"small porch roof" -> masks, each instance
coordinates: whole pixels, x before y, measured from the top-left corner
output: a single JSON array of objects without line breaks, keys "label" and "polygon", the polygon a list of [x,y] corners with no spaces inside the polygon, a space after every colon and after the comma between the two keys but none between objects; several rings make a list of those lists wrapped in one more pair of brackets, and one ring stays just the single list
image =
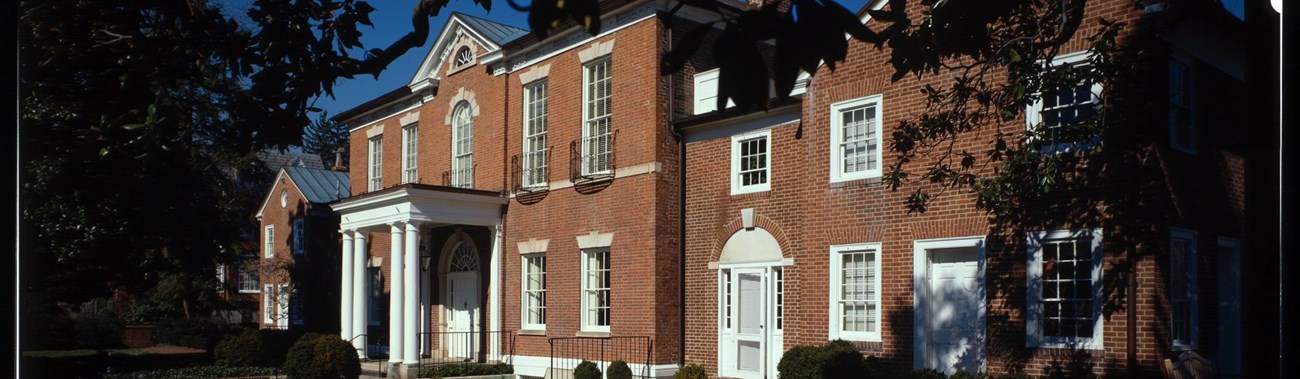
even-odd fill
[{"label": "small porch roof", "polygon": [[496,192],[411,183],[351,197],[330,205],[340,216],[340,231],[376,228],[395,222],[419,222],[434,225],[467,225],[486,226],[499,225],[504,207],[508,202],[508,198]]}]

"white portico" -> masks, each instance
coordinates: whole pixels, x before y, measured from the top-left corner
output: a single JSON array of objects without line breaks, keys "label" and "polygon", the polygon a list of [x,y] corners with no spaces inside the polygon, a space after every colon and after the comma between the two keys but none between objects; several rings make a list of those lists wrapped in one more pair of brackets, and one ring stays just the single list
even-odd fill
[{"label": "white portico", "polygon": [[[389,370],[396,378],[406,371],[399,368],[417,365],[421,354],[429,354],[430,341],[420,341],[421,333],[431,331],[430,319],[433,306],[429,292],[432,270],[428,260],[432,254],[429,241],[422,241],[425,231],[442,226],[457,225],[488,228],[491,253],[487,264],[477,269],[487,276],[488,324],[480,327],[498,331],[501,323],[499,278],[501,250],[501,226],[502,208],[509,200],[495,192],[416,184],[407,184],[345,199],[332,206],[340,215],[340,230],[343,240],[340,318],[340,336],[354,345],[362,358],[366,358],[368,343],[382,337],[366,333],[375,325],[373,309],[367,305],[382,288],[375,278],[384,264],[388,265],[389,298],[387,336]],[[389,254],[385,259],[370,251],[367,234],[389,232]],[[498,346],[487,346],[495,352]]]}]

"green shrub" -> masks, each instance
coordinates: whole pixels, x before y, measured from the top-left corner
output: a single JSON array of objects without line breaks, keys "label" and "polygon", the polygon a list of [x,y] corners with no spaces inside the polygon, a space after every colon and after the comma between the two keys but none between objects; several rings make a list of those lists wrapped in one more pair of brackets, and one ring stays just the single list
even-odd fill
[{"label": "green shrub", "polygon": [[298,340],[304,335],[304,332],[299,330],[288,330],[262,329],[257,331],[261,337],[263,349],[262,356],[263,364],[269,367],[279,367],[283,365],[288,351],[294,344]]},{"label": "green shrub", "polygon": [[240,332],[226,336],[215,346],[214,355],[217,364],[233,367],[246,366],[275,366],[268,363],[266,352],[263,342],[261,333],[253,329],[242,329]]},{"label": "green shrub", "polygon": [[943,373],[933,369],[915,369],[908,374],[907,379],[944,379],[947,377]]},{"label": "green shrub", "polygon": [[869,377],[874,371],[868,361],[851,343],[840,340],[836,340],[821,346],[797,346],[791,349],[784,354],[778,364],[779,377],[786,379],[805,379],[850,377],[855,378]]},{"label": "green shrub", "polygon": [[355,379],[361,374],[360,362],[356,352],[352,346],[337,336],[325,334],[306,333],[288,350],[282,370],[288,379],[335,379],[340,378]]},{"label": "green shrub", "polygon": [[105,374],[103,379],[168,379],[179,378],[212,379],[253,376],[266,376],[276,374],[276,368],[258,367],[237,367],[214,365],[173,369],[151,370]]},{"label": "green shrub", "polygon": [[573,374],[573,379],[602,379],[602,373],[598,366],[592,362],[584,360],[575,367]]},{"label": "green shrub", "polygon": [[96,298],[82,304],[79,311],[76,315],[74,324],[78,345],[85,347],[112,347],[120,345],[120,339],[124,324],[113,310],[111,300],[104,298]]},{"label": "green shrub", "polygon": [[614,360],[607,368],[606,379],[632,379],[632,371],[626,362],[621,360]]},{"label": "green shrub", "polygon": [[694,364],[687,364],[676,372],[673,379],[707,379],[707,373],[701,366]]},{"label": "green shrub", "polygon": [[418,374],[417,377],[422,378],[439,378],[469,376],[513,374],[514,370],[512,364],[502,363],[489,364],[485,363],[451,363],[447,364],[441,364],[424,367]]},{"label": "green shrub", "polygon": [[196,318],[194,319],[172,319],[159,321],[153,333],[153,339],[155,343],[161,344],[192,347],[208,351],[212,351],[220,340],[224,333],[223,329],[218,325],[207,319]]},{"label": "green shrub", "polygon": [[988,379],[989,377],[984,373],[964,371],[965,370],[958,370],[952,374],[948,376],[948,379]]}]

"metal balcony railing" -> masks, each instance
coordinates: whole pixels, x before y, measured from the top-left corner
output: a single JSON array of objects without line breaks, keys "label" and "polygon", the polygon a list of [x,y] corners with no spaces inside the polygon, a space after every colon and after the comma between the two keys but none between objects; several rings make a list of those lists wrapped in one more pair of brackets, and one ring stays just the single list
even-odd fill
[{"label": "metal balcony railing", "polygon": [[442,172],[442,181],[444,186],[462,188],[473,189],[474,176],[476,165],[465,168],[457,169]]},{"label": "metal balcony railing", "polygon": [[575,183],[586,181],[609,179],[614,177],[617,164],[616,143],[618,130],[616,129],[609,133],[584,137],[570,142],[570,179]]},{"label": "metal balcony railing", "polygon": [[550,360],[548,377],[571,377],[572,370],[583,361],[590,361],[598,365],[606,373],[611,362],[620,360],[626,362],[636,378],[649,378],[653,344],[652,339],[648,336],[622,336],[620,337],[557,337],[547,339],[550,346]]},{"label": "metal balcony railing", "polygon": [[512,191],[516,193],[525,192],[525,193],[538,192],[549,190],[549,155],[550,148],[513,155],[511,163],[512,169]]}]

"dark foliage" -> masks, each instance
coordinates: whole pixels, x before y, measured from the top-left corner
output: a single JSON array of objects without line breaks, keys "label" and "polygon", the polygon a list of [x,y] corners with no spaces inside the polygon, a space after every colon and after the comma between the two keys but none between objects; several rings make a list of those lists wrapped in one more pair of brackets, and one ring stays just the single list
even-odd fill
[{"label": "dark foliage", "polygon": [[573,376],[574,379],[602,379],[602,373],[599,367],[595,363],[584,360],[577,365],[574,369]]},{"label": "dark foliage", "polygon": [[202,318],[194,319],[171,319],[158,322],[152,336],[155,343],[160,344],[191,347],[208,351],[212,351],[226,331],[219,325],[208,319]]},{"label": "dark foliage", "polygon": [[875,370],[868,364],[868,360],[850,343],[840,340],[836,340],[821,346],[796,346],[785,352],[778,364],[779,377],[788,379],[846,377],[862,378],[871,376]]},{"label": "dark foliage", "polygon": [[621,360],[614,360],[607,368],[606,379],[631,379],[633,376],[632,371],[626,362]]},{"label": "dark foliage", "polygon": [[238,332],[228,335],[217,344],[213,352],[216,364],[233,367],[248,366],[259,366],[274,367],[273,360],[263,342],[262,334],[254,329],[242,329]]},{"label": "dark foliage", "polygon": [[283,372],[288,379],[356,379],[360,374],[360,362],[355,351],[351,345],[334,335],[307,333],[300,338],[287,353],[283,367]]},{"label": "dark foliage", "polygon": [[707,379],[707,373],[702,366],[694,364],[687,364],[677,371],[674,375],[674,379]]},{"label": "dark foliage", "polygon": [[506,363],[497,363],[493,364],[481,363],[451,363],[447,364],[438,364],[425,367],[419,372],[418,377],[425,378],[438,378],[468,376],[490,375],[513,374],[514,370],[513,365]]},{"label": "dark foliage", "polygon": [[215,379],[237,377],[268,376],[276,374],[278,369],[265,367],[214,365],[172,369],[150,370],[105,374],[103,379],[169,379],[182,378],[205,379]]}]

